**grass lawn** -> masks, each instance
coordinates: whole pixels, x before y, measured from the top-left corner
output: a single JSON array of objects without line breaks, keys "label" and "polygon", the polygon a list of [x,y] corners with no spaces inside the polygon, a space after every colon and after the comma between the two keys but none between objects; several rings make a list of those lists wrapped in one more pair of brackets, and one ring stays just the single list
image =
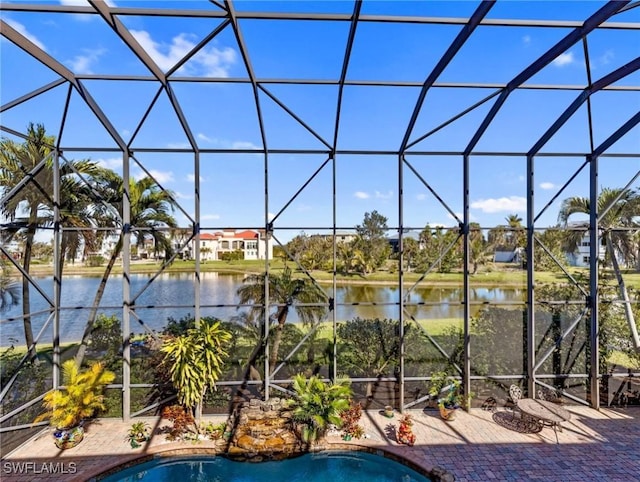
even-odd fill
[{"label": "grass lawn", "polygon": [[[472,286],[490,287],[495,286],[526,287],[526,270],[518,269],[508,265],[502,266],[470,275],[469,279]],[[244,274],[265,272],[265,260],[240,260],[238,261],[208,261],[200,264],[201,272],[212,272]],[[365,276],[354,274],[346,275],[338,274],[336,278],[339,284],[387,284],[394,285],[398,283],[398,273],[386,271],[379,271]],[[461,273],[434,273],[427,274],[421,283],[433,286],[463,286],[463,277]],[[558,283],[570,283],[569,279],[563,272],[535,272],[535,284]],[[65,268],[65,274],[77,274],[91,276],[102,276],[105,267],[90,267],[67,264]],[[161,268],[161,262],[143,261],[131,263],[131,273],[155,273]],[[193,272],[195,268],[195,261],[176,260],[164,272]],[[625,271],[623,275],[628,289],[640,289],[640,272]],[[333,281],[333,274],[327,271],[313,270],[311,274],[318,282],[327,283]],[[52,274],[52,265],[32,265],[31,274],[44,276]],[[412,285],[421,279],[422,273],[403,273],[405,285]],[[588,276],[588,268],[570,268],[569,273],[577,279]],[[281,258],[269,261],[270,270],[276,273],[285,266]],[[616,280],[610,272],[605,279],[601,279],[601,284],[616,285]],[[119,275],[123,272],[121,266],[115,265],[112,275]]]}]

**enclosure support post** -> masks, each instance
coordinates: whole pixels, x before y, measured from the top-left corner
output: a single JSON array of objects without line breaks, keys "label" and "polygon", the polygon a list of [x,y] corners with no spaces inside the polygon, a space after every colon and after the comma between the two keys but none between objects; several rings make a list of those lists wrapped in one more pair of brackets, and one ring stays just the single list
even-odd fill
[{"label": "enclosure support post", "polygon": [[130,304],[131,300],[130,291],[130,244],[131,240],[130,183],[130,173],[129,154],[126,150],[123,154],[123,200],[122,218],[123,228],[122,258],[123,268],[123,320],[122,325],[123,347],[122,393],[122,400],[123,418],[126,423],[130,418],[130,364],[131,360],[130,351],[130,312],[131,308]]},{"label": "enclosure support post", "polygon": [[529,397],[535,397],[535,322],[534,275],[534,213],[534,159],[533,155],[528,155],[527,158],[527,224],[527,244],[526,251],[527,273],[527,296],[526,307],[527,311],[526,348],[526,371],[527,389]]},{"label": "enclosure support post", "polygon": [[469,264],[470,255],[469,250],[469,226],[470,206],[469,193],[470,189],[469,182],[469,155],[463,155],[463,224],[462,228],[463,238],[463,302],[464,344],[463,377],[463,385],[465,400],[465,406],[468,411],[470,404],[471,382],[470,338],[470,301]]},{"label": "enclosure support post", "polygon": [[269,176],[268,153],[264,153],[264,204],[265,210],[264,214],[265,228],[265,245],[264,300],[264,313],[263,317],[264,321],[263,331],[264,349],[264,400],[268,402],[270,387],[270,371],[269,356],[270,320],[269,312],[270,308],[269,261],[269,247],[272,240],[272,225],[269,219]]},{"label": "enclosure support post", "polygon": [[598,156],[587,156],[590,166],[590,273],[590,293],[589,298],[590,312],[590,368],[589,372],[590,382],[590,406],[596,409],[600,409],[599,384],[599,328],[598,305],[599,292],[598,287],[599,234],[598,229],[598,211],[597,207],[598,191]]},{"label": "enclosure support post", "polygon": [[53,389],[58,389],[60,382],[60,317],[62,269],[62,265],[64,258],[64,253],[60,253],[61,245],[60,204],[60,185],[59,152],[55,151],[53,158],[53,191],[54,207],[53,211],[54,217],[54,230],[53,239],[54,261],[54,304],[55,302],[54,311],[52,340],[53,346],[53,362],[52,367]]},{"label": "enclosure support post", "polygon": [[399,264],[398,276],[399,292],[399,336],[400,340],[399,373],[399,379],[397,382],[399,385],[399,407],[402,413],[404,409],[404,393],[405,385],[404,380],[405,374],[404,369],[405,345],[404,302],[403,279],[403,264],[404,260],[403,251],[404,247],[403,238],[404,225],[403,218],[403,156],[401,152],[398,157],[398,227],[399,231],[398,236]]},{"label": "enclosure support post", "polygon": [[195,221],[193,242],[195,245],[194,250],[195,264],[194,268],[195,274],[194,285],[194,315],[196,324],[200,324],[201,310],[201,301],[200,297],[201,281],[201,267],[200,224],[201,216],[200,193],[200,159],[199,152],[194,152],[194,209]]}]

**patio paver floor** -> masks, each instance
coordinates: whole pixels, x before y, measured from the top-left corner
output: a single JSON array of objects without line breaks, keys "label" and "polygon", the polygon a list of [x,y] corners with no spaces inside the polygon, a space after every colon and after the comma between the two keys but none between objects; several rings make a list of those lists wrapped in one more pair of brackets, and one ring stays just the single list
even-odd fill
[{"label": "patio paver floor", "polygon": [[[328,448],[338,449],[365,446],[383,450],[405,458],[428,470],[438,465],[452,472],[458,481],[510,481],[533,480],[562,481],[640,481],[640,407],[595,410],[571,405],[572,419],[564,423],[556,444],[553,429],[546,427],[539,433],[519,433],[495,423],[491,412],[478,409],[459,413],[454,422],[442,421],[436,411],[412,411],[417,442],[413,447],[398,444],[393,435],[399,417],[390,420],[377,411],[365,411],[361,421],[369,438],[346,442],[337,436],[327,437]],[[131,423],[102,418],[88,426],[84,441],[75,448],[62,451],[55,448],[48,429],[3,458],[1,479],[6,482],[85,481],[104,471],[142,456],[156,454],[172,450],[200,452],[211,450],[213,442],[167,442],[164,435],[155,435],[148,443],[137,449],[131,449],[124,437]],[[153,427],[167,423],[156,418],[147,418]],[[59,471],[47,474],[47,469]]]}]

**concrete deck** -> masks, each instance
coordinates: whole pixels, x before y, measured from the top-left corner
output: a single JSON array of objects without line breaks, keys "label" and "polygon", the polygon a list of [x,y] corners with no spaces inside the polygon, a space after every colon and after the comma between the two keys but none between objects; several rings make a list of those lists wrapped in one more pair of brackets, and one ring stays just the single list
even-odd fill
[{"label": "concrete deck", "polygon": [[[439,465],[452,472],[458,481],[521,481],[536,480],[559,481],[594,481],[625,482],[640,481],[640,408],[594,410],[584,407],[569,407],[573,419],[563,424],[564,430],[558,434],[558,445],[552,428],[545,427],[538,433],[522,433],[509,429],[500,421],[511,414],[500,408],[496,413],[475,409],[468,413],[461,411],[454,422],[444,422],[435,411],[411,411],[418,442],[412,447],[397,444],[394,434],[399,418],[388,419],[378,412],[366,412],[361,419],[369,438],[347,442],[336,436],[327,438],[329,448],[354,448],[362,446],[383,450],[402,457],[427,470]],[[124,437],[130,424],[107,419],[94,422],[87,429],[84,441],[75,448],[61,451],[55,447],[48,431],[43,432],[2,459],[0,479],[4,482],[49,481],[86,481],[109,469],[137,458],[168,452],[206,452],[214,447],[211,442],[189,443],[166,442],[164,435],[156,435],[140,449],[131,449]],[[151,425],[164,422],[149,418]],[[47,473],[47,469],[58,471],[52,474]]]}]

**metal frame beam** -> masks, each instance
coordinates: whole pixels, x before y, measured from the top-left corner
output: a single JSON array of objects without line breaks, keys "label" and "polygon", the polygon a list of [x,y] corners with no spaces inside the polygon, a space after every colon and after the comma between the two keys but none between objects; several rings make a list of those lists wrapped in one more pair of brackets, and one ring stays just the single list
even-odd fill
[{"label": "metal frame beam", "polygon": [[441,57],[425,81],[422,87],[399,149],[402,154],[405,151],[428,91],[433,85],[455,56],[469,38],[480,23],[484,19],[495,3],[495,0],[481,2],[468,21],[460,31],[447,50]]},{"label": "metal frame beam", "polygon": [[[328,163],[332,162],[332,225],[312,229],[331,229],[333,236],[333,295],[327,302],[332,309],[334,361],[330,378],[337,377],[337,323],[334,301],[336,291],[337,155],[397,156],[398,192],[398,222],[400,255],[398,278],[400,301],[388,304],[399,307],[401,352],[400,369],[400,410],[424,401],[405,404],[405,381],[428,381],[429,377],[406,377],[404,364],[406,323],[410,319],[408,295],[426,276],[430,269],[409,290],[404,287],[403,261],[405,218],[404,170],[407,166],[458,222],[463,243],[464,364],[461,368],[466,395],[470,392],[471,381],[483,378],[471,375],[470,311],[471,307],[469,278],[470,156],[527,158],[527,279],[528,307],[526,376],[529,390],[534,390],[537,370],[550,350],[536,364],[534,343],[535,325],[534,260],[535,224],[541,215],[586,165],[590,165],[590,198],[593,206],[597,197],[598,158],[602,157],[640,159],[640,153],[606,153],[608,149],[640,123],[640,113],[634,115],[599,146],[594,146],[590,101],[591,95],[600,91],[639,92],[639,85],[613,85],[640,68],[638,57],[592,83],[587,35],[597,29],[640,30],[640,23],[608,21],[616,14],[638,6],[640,2],[610,1],[584,22],[569,21],[485,18],[494,1],[483,1],[469,18],[428,17],[361,14],[362,0],[356,0],[351,14],[237,11],[232,0],[223,5],[212,0],[210,10],[160,8],[112,7],[103,1],[89,0],[89,6],[45,5],[21,3],[0,3],[2,12],[26,12],[86,14],[100,16],[149,71],[151,75],[77,75],[6,22],[0,19],[0,34],[61,77],[1,106],[0,112],[5,112],[65,83],[69,85],[55,151],[54,171],[58,172],[63,151],[118,152],[122,155],[125,186],[123,272],[130,273],[130,217],[127,194],[131,158],[152,178],[144,164],[133,157],[133,153],[193,153],[195,177],[195,216],[191,216],[181,207],[193,230],[191,238],[196,240],[195,305],[196,320],[200,318],[200,299],[200,157],[202,153],[223,154],[262,154],[264,158],[264,228],[270,242],[279,241],[272,234],[274,221]],[[340,76],[336,79],[259,78],[253,70],[250,55],[239,24],[241,20],[249,22],[289,21],[350,22]],[[360,22],[461,26],[460,31],[424,81],[359,80],[347,78],[357,29]],[[191,82],[251,84],[262,141],[262,149],[200,149],[172,86],[174,82]],[[575,29],[507,83],[455,82],[437,82],[439,77],[479,26],[492,27],[559,28]],[[385,86],[417,89],[418,96],[398,150],[340,149],[338,145],[344,90],[348,86]],[[474,149],[512,92],[517,90],[579,91],[576,98],[527,152],[487,152]],[[125,16],[152,16],[211,19],[217,26],[165,73],[120,20]],[[128,80],[158,82],[159,90],[127,145],[87,90],[84,80]],[[332,85],[338,87],[333,140],[327,141],[266,88],[270,84],[293,85]],[[327,157],[323,164],[298,190],[273,219],[269,218],[269,154],[319,154]],[[176,75],[186,63],[230,24],[248,74],[248,78],[213,78]],[[428,92],[436,88],[459,89],[474,88],[496,90],[482,100],[453,117],[421,137],[410,141]],[[455,156],[463,161],[462,220],[444,202],[427,177],[420,174],[407,159],[407,155],[424,156]],[[191,146],[186,149],[130,147],[164,89]],[[269,149],[261,107],[260,90],[324,145],[326,149]],[[71,96],[75,89],[114,141],[117,147],[84,147],[62,145]],[[585,162],[538,214],[534,213],[534,157],[587,157]],[[459,151],[407,151],[423,140],[496,96],[496,101],[466,147]],[[569,375],[590,378],[589,398],[592,406],[599,407],[597,252],[598,221],[607,212],[591,213],[591,277],[589,294],[570,277],[586,296],[591,313],[590,340],[590,373]],[[582,39],[586,62],[587,85],[531,84],[525,83],[563,52]],[[589,113],[590,152],[538,152],[586,102]],[[140,321],[133,308],[136,300],[162,271],[163,267],[141,291],[132,295],[129,276],[123,282],[123,412],[125,420],[132,416],[130,405],[130,328],[132,315]],[[51,305],[49,322],[53,320],[54,355],[53,388],[59,386],[60,337],[60,311],[72,308],[60,306],[62,260],[57,252],[53,299],[49,299],[29,275],[17,268]],[[62,230],[59,208],[60,186],[56,175],[52,199],[54,203],[54,243],[59,249]],[[279,306],[269,302],[269,257],[265,261],[265,294],[264,317],[268,320],[270,308]],[[273,383],[282,363],[271,372],[267,362],[264,382],[268,399],[270,388],[282,389]],[[16,193],[28,183],[28,178],[4,196],[3,201]],[[424,329],[425,334],[444,357],[449,356]],[[0,131],[23,137],[3,124]],[[300,226],[279,226],[278,230],[297,230]],[[16,413],[33,404],[33,400],[11,413]],[[264,336],[270,336],[267,323]],[[628,185],[638,178],[640,170]],[[569,330],[579,323],[576,319]]]},{"label": "metal frame beam", "polygon": [[613,0],[606,4],[584,22],[581,26],[576,28],[557,43],[508,83],[482,122],[465,149],[465,155],[468,155],[475,147],[494,119],[500,109],[504,104],[512,91],[532,77],[570,47],[597,28],[607,19],[614,15],[618,10],[629,2],[629,0]]},{"label": "metal frame beam", "polygon": [[[110,12],[114,15],[175,17],[196,18],[223,18],[228,15],[223,6],[214,2],[221,10],[154,8],[128,7],[123,6],[111,7]],[[351,16],[347,14],[332,13],[328,14],[315,13],[238,11],[233,15],[239,19],[262,20],[301,20],[351,22]],[[465,25],[469,19],[462,17],[441,17],[393,15],[370,15],[361,15],[361,21],[379,23],[401,23],[451,25]],[[497,18],[483,19],[480,25],[485,26],[506,27],[571,28],[575,28],[581,26],[583,22],[571,20],[556,20]],[[1,2],[0,9],[10,11],[56,13],[68,13],[96,15],[96,11],[90,7],[66,5],[15,3]],[[598,27],[604,29],[640,29],[640,23],[630,22],[604,22]],[[620,8],[618,14],[636,5],[633,4]]]}]

